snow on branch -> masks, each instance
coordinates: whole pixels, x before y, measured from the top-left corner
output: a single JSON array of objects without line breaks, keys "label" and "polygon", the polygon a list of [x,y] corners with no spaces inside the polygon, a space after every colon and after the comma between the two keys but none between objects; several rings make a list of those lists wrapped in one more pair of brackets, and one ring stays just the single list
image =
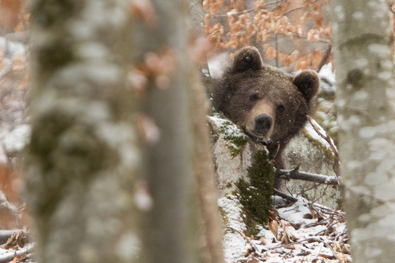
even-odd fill
[{"label": "snow on branch", "polygon": [[309,181],[322,184],[333,185],[337,186],[339,185],[338,178],[334,177],[326,176],[326,175],[310,173],[301,171],[299,171],[299,167],[293,168],[295,169],[289,170],[281,169],[277,171],[278,176],[280,176],[280,178],[284,178],[288,180],[293,179]]},{"label": "snow on branch", "polygon": [[32,252],[33,248],[34,248],[34,244],[31,244],[27,246],[26,247],[14,252],[10,252],[0,255],[0,263],[6,263],[13,260],[15,257],[19,257],[23,255],[25,255],[31,252]]}]

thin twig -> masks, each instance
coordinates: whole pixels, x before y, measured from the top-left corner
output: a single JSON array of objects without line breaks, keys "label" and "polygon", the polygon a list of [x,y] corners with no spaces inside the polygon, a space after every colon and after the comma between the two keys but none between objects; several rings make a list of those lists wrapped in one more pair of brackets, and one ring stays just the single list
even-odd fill
[{"label": "thin twig", "polygon": [[[240,15],[252,12],[253,10],[254,12],[254,8],[250,8],[252,9],[243,10],[245,11],[235,12],[231,12],[230,16],[231,15]],[[281,0],[283,1],[278,1],[270,3],[268,3],[263,7],[266,7],[272,5],[276,5],[280,3],[282,3],[285,1]],[[226,17],[229,15],[227,14],[223,15],[214,15],[214,17]]]},{"label": "thin twig", "polygon": [[331,54],[332,46],[332,44],[330,43],[328,43],[328,47],[323,56],[316,70],[317,72],[321,72],[320,71],[322,68],[327,62]]},{"label": "thin twig", "polygon": [[313,122],[311,117],[307,115],[309,121],[313,128],[316,132],[319,135],[326,141],[327,141],[331,148],[331,149],[337,158],[339,159],[339,155],[338,151],[335,146],[334,147],[333,141],[329,135],[328,134],[324,135],[322,134]]},{"label": "thin twig", "polygon": [[227,229],[232,230],[230,231],[236,232],[251,245],[251,246],[259,256],[262,256],[259,251],[259,250],[256,245],[252,243],[250,238],[246,237],[242,232],[235,229],[231,227],[227,227]]},{"label": "thin twig", "polygon": [[336,175],[338,183],[339,186],[340,184],[340,177],[339,170],[335,168],[335,167],[339,167],[340,159],[339,153],[333,142],[332,138],[331,138],[327,132],[326,135],[324,135],[322,134],[313,122],[311,117],[308,114],[307,116],[309,121],[311,125],[318,135],[322,137],[329,145],[332,151],[335,155],[336,157],[335,164],[334,169],[333,169]]},{"label": "thin twig", "polygon": [[278,69],[278,40],[277,33],[275,33],[275,43],[276,55],[275,60],[276,58],[276,66]]},{"label": "thin twig", "polygon": [[300,10],[305,8],[303,7],[297,7],[299,8],[295,8],[288,11],[284,13],[283,12],[283,16],[295,11]]}]

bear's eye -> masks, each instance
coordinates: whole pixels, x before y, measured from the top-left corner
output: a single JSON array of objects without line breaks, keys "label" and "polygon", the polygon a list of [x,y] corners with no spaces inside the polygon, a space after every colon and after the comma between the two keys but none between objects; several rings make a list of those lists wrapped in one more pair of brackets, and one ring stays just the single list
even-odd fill
[{"label": "bear's eye", "polygon": [[251,95],[249,99],[251,100],[249,101],[255,101],[259,100],[259,98],[258,94],[254,94],[252,95]]},{"label": "bear's eye", "polygon": [[278,107],[277,105],[277,109],[279,112],[283,112],[285,109],[283,105],[279,105]]}]

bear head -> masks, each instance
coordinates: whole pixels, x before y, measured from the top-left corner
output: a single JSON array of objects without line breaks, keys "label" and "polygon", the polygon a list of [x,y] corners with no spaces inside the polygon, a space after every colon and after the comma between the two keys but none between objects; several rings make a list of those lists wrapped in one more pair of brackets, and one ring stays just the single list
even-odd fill
[{"label": "bear head", "polygon": [[318,75],[314,71],[306,70],[295,76],[286,73],[278,69],[263,64],[261,56],[258,50],[254,47],[244,47],[236,53],[232,65],[225,72],[221,79],[217,80],[215,84],[214,95],[214,105],[216,109],[223,112],[225,116],[245,130],[247,134],[267,144],[281,144],[285,143],[303,127],[311,110],[312,100],[319,90],[320,83]]}]

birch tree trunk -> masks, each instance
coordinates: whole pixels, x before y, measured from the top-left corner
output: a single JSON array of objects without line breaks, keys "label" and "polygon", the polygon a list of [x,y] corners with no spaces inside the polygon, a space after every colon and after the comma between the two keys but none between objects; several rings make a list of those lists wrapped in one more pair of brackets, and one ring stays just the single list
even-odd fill
[{"label": "birch tree trunk", "polygon": [[123,58],[128,57],[130,44],[126,42],[130,26],[128,1],[112,0],[34,0],[32,4],[32,80],[30,116],[33,128],[31,142],[25,163],[26,183],[29,207],[33,214],[37,245],[37,261],[41,263],[52,262],[104,262],[142,262],[137,257],[139,244],[137,215],[134,209],[133,188],[140,164],[140,156],[137,144],[137,134],[132,123],[133,95],[130,88],[126,88],[125,62]]},{"label": "birch tree trunk", "polygon": [[144,252],[148,263],[180,263],[197,261],[193,236],[196,226],[194,215],[195,205],[195,198],[192,156],[192,135],[188,92],[190,64],[187,51],[188,23],[187,14],[189,2],[180,0],[167,1],[159,0],[151,0],[156,14],[156,22],[151,25],[142,22],[136,26],[134,33],[136,44],[135,54],[137,59],[144,62],[147,54],[160,54],[166,50],[175,56],[177,63],[175,70],[167,75],[169,84],[161,87],[154,75],[151,79],[143,106],[145,114],[152,119],[158,128],[160,136],[157,142],[145,143],[145,155],[144,176],[153,199],[153,208],[144,214]]},{"label": "birch tree trunk", "polygon": [[351,236],[351,247],[353,262],[393,262],[395,257],[395,190],[395,123],[394,119],[395,97],[392,49],[392,37],[388,5],[382,0],[351,0],[347,1],[331,0],[331,7],[333,26],[333,35],[335,39],[335,60],[336,70],[338,119],[340,128],[339,134],[342,182],[344,189],[344,198],[348,230]]}]

